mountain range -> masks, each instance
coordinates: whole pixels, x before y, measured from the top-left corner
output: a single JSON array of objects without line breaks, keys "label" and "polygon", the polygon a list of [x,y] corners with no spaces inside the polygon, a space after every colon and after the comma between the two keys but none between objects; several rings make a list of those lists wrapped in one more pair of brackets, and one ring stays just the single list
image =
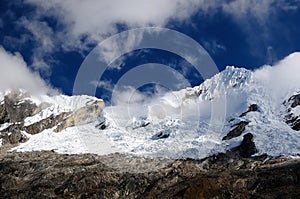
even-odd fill
[{"label": "mountain range", "polygon": [[229,66],[223,71],[204,81],[201,85],[191,88],[187,88],[177,91],[167,92],[161,95],[152,97],[142,102],[136,101],[106,106],[103,100],[89,96],[41,95],[32,95],[24,90],[8,90],[0,94],[0,142],[2,146],[13,145],[12,150],[21,152],[30,151],[52,150],[60,153],[69,154],[92,153],[102,155],[113,153],[122,153],[148,157],[159,157],[175,159],[189,158],[200,159],[229,150],[241,144],[244,135],[251,134],[256,148],[250,155],[258,156],[264,154],[274,157],[282,156],[290,157],[299,155],[300,149],[300,89],[300,80],[296,74],[299,67],[300,53],[293,53],[274,66],[265,66],[255,71]]}]

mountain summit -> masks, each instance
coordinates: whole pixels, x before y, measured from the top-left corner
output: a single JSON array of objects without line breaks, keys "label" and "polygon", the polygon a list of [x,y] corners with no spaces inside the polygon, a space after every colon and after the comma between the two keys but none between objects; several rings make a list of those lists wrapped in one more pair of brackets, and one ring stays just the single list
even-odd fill
[{"label": "mountain summit", "polygon": [[229,66],[223,71],[208,79],[198,86],[168,93],[143,103],[131,103],[104,107],[104,102],[94,97],[86,96],[66,96],[62,95],[50,96],[45,95],[33,96],[22,90],[6,92],[0,95],[1,145],[22,143],[12,149],[19,151],[53,150],[62,153],[86,153],[107,154],[117,152],[153,157],[180,158],[190,158],[199,159],[234,148],[242,142],[244,135],[250,134],[256,146],[251,155],[289,156],[298,155],[300,151],[299,143],[300,139],[300,105],[299,101],[300,81],[293,71],[297,70],[299,57],[299,52],[291,55],[273,67],[267,66],[255,71]]}]

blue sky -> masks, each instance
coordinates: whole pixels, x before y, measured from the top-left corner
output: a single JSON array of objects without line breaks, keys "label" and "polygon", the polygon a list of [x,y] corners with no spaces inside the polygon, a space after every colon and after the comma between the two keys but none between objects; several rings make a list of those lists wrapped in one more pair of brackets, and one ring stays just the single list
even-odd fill
[{"label": "blue sky", "polygon": [[[229,65],[254,69],[265,64],[273,64],[290,54],[294,52],[300,51],[300,0],[229,0],[225,1],[215,0],[154,0],[96,1],[90,0],[86,1],[72,0],[61,1],[23,0],[1,0],[0,5],[0,43],[3,52],[13,55],[17,54],[19,58],[24,60],[25,64],[29,71],[40,76],[48,84],[66,94],[71,95],[78,70],[88,54],[98,43],[117,33],[135,28],[152,27],[163,27],[180,32],[194,39],[208,52],[220,71]],[[134,51],[121,57],[112,63],[112,65],[120,65],[123,70],[108,70],[102,79],[113,84],[127,71],[142,64],[151,63],[159,63],[175,68],[179,65],[190,69],[190,75],[194,73],[192,66],[180,56],[157,49],[144,49]],[[109,88],[98,88],[97,97],[109,98]],[[199,85],[204,79],[191,75],[188,78],[192,86]],[[10,67],[2,61],[2,67]]]}]

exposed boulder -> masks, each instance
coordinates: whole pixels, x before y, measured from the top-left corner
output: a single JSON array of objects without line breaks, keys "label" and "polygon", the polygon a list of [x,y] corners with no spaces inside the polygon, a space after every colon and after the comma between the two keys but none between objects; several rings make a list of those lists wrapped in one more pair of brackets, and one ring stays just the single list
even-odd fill
[{"label": "exposed boulder", "polygon": [[242,121],[237,124],[235,126],[227,135],[222,138],[222,140],[227,140],[240,136],[245,129],[246,125],[248,125],[249,122],[245,121]]},{"label": "exposed boulder", "polygon": [[248,108],[248,110],[240,115],[240,117],[243,117],[247,115],[247,113],[252,112],[258,111],[258,105],[256,104],[251,104]]}]

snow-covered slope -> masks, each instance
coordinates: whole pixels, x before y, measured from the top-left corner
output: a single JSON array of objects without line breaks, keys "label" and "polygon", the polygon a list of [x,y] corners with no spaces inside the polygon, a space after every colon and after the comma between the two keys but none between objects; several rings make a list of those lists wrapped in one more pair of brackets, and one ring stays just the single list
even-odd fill
[{"label": "snow-covered slope", "polygon": [[[257,155],[266,153],[271,156],[287,156],[300,154],[300,132],[292,129],[286,122],[285,115],[292,111],[295,116],[299,115],[299,105],[291,110],[283,103],[300,90],[299,70],[300,66],[300,53],[294,53],[273,67],[265,66],[255,71],[250,71],[242,68],[228,67],[220,73],[207,80],[199,86],[165,94],[143,103],[134,103],[106,107],[96,121],[85,124],[67,128],[59,133],[55,133],[52,128],[35,135],[31,135],[28,141],[13,149],[19,151],[42,150],[55,150],[61,153],[84,153],[88,152],[102,154],[121,152],[147,156],[159,156],[173,158],[202,158],[212,154],[230,149],[240,144],[244,134],[250,133],[254,134],[254,141],[258,150]],[[71,111],[86,105],[90,99],[89,97],[70,97],[63,96],[45,97],[32,99],[38,103],[46,102],[51,105],[34,115],[25,119],[25,125],[29,125],[52,114],[58,114],[64,111]],[[229,139],[223,139],[226,135],[237,127],[243,120],[246,125],[238,134]],[[2,124],[1,128],[6,124]]]}]

